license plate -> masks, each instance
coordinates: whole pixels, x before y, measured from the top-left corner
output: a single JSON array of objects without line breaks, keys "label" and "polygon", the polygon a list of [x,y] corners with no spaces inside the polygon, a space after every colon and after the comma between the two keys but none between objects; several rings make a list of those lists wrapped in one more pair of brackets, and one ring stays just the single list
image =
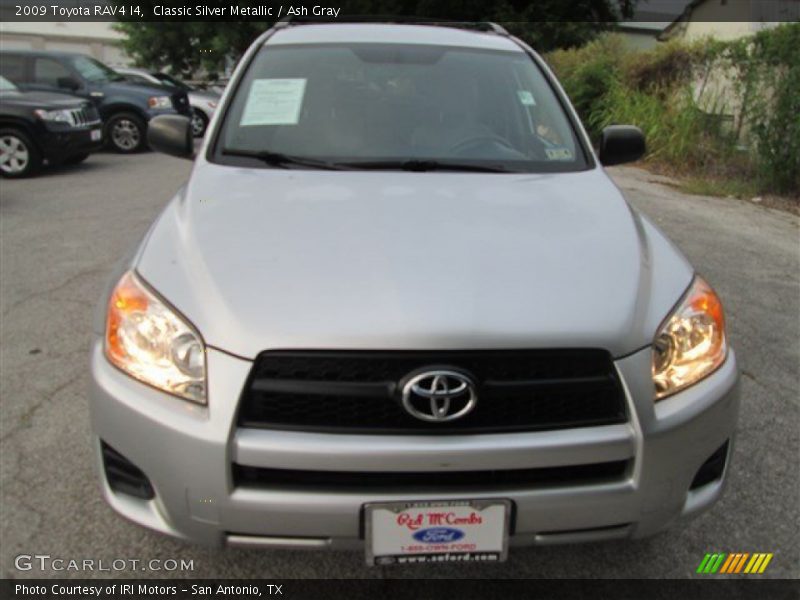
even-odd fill
[{"label": "license plate", "polygon": [[374,503],[365,505],[366,560],[368,565],[407,564],[434,562],[500,562],[506,560],[508,549],[508,534],[511,504],[509,500],[492,499],[486,500]]},{"label": "license plate", "polygon": [[102,138],[102,130],[100,129],[94,129],[96,130],[91,130],[90,135],[91,142],[92,141],[100,141]]}]

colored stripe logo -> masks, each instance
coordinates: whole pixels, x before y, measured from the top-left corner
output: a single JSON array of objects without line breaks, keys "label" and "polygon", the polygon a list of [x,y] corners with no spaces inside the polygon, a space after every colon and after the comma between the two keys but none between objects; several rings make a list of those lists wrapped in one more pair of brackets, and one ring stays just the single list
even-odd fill
[{"label": "colored stripe logo", "polygon": [[763,574],[773,557],[773,553],[707,553],[704,557],[697,569],[697,574]]}]

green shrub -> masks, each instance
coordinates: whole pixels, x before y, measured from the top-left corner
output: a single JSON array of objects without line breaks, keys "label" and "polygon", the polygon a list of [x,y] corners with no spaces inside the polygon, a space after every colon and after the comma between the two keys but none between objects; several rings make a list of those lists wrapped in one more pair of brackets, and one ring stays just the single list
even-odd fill
[{"label": "green shrub", "polygon": [[787,193],[800,193],[800,23],[793,23],[762,31],[751,38],[746,38],[729,44],[722,49],[720,57],[730,65],[737,65],[738,75],[738,91],[743,99],[742,121],[746,123],[755,139],[754,158],[761,184],[764,189]]},{"label": "green shrub", "polygon": [[[800,194],[800,24],[792,23],[759,32],[755,35],[731,42],[704,40],[689,44],[676,41],[662,44],[649,51],[628,50],[619,35],[607,34],[580,48],[552,52],[546,58],[561,81],[593,139],[597,140],[605,125],[626,123],[639,126],[645,133],[648,146],[647,160],[683,172],[721,177],[756,178],[760,190]],[[732,85],[718,89],[705,85],[711,74],[722,80],[732,79]],[[744,154],[739,149],[744,143],[750,150]]]}]

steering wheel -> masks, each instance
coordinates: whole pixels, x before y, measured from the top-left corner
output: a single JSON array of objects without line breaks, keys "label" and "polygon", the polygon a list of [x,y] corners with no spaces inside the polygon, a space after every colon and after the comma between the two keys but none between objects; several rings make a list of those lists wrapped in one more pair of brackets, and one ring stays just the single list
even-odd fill
[{"label": "steering wheel", "polygon": [[491,143],[495,143],[515,153],[519,153],[507,140],[496,134],[490,133],[479,134],[462,140],[452,145],[448,150],[455,154],[460,154],[470,149]]}]

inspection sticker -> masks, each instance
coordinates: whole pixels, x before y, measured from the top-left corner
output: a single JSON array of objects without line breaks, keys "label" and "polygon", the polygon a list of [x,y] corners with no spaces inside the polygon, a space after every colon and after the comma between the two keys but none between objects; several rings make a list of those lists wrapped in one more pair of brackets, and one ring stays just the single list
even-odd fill
[{"label": "inspection sticker", "polygon": [[243,114],[240,122],[240,126],[277,125],[293,125],[298,123],[301,108],[306,84],[306,78],[284,78],[280,79],[257,79],[252,82]]},{"label": "inspection sticker", "polygon": [[536,104],[535,98],[531,92],[527,90],[518,90],[517,93],[520,101],[522,105],[529,106],[535,106]]},{"label": "inspection sticker", "polygon": [[572,152],[570,149],[563,147],[555,147],[551,148],[546,148],[545,151],[546,155],[549,160],[571,160],[573,156]]}]

